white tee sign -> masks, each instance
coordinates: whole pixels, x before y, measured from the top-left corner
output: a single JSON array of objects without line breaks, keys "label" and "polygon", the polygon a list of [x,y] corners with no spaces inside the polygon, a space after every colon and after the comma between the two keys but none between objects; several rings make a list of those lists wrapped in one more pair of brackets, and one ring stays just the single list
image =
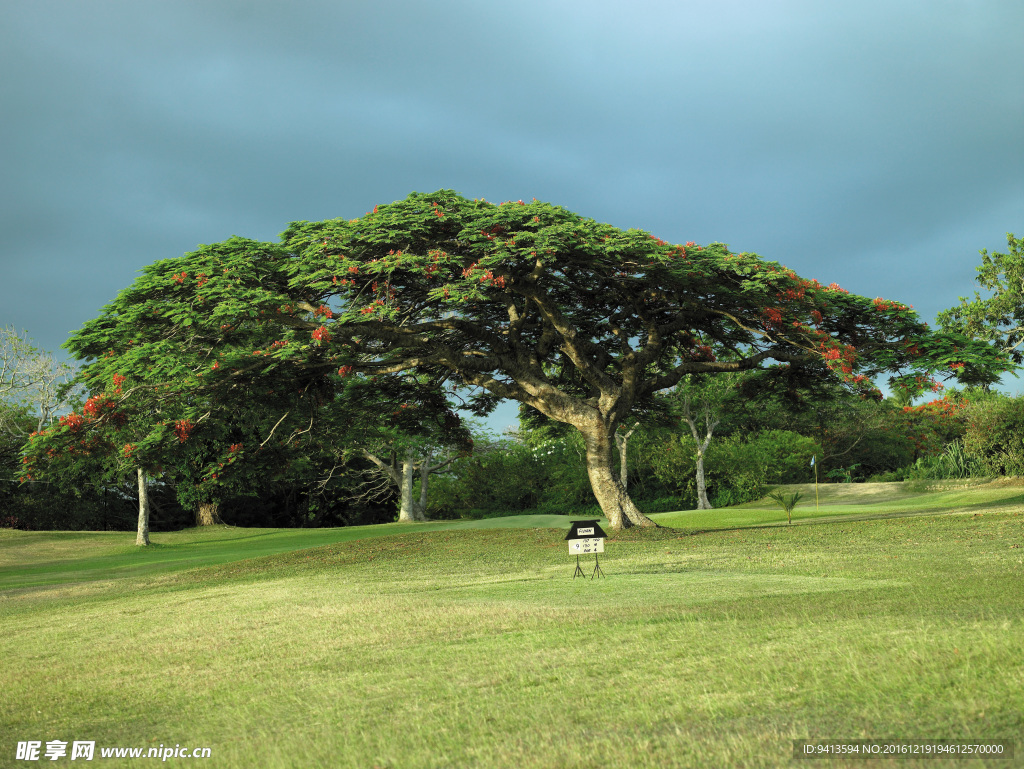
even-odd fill
[{"label": "white tee sign", "polygon": [[585,521],[572,521],[566,539],[568,543],[570,554],[577,555],[577,563],[573,578],[584,575],[578,561],[580,555],[595,554],[595,566],[594,575],[604,576],[596,559],[597,554],[604,553],[604,539],[608,536],[598,524],[597,520],[587,520]]},{"label": "white tee sign", "polygon": [[569,550],[571,554],[579,554],[604,553],[603,538],[593,537],[595,538],[585,538],[569,540]]}]

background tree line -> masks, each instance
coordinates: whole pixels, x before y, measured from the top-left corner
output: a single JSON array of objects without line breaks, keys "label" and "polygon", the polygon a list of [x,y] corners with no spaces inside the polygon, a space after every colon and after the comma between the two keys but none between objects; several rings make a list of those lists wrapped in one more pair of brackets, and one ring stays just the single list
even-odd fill
[{"label": "background tree line", "polygon": [[[766,390],[756,377],[735,377],[709,396],[706,384],[687,382],[664,396],[660,411],[619,431],[632,433],[616,447],[616,464],[630,493],[645,513],[698,507],[697,442],[685,418],[686,391],[692,420],[705,430],[710,420],[716,426],[703,454],[707,500],[716,508],[761,498],[773,485],[812,482],[811,456],[816,457],[822,483],[1024,475],[1024,400],[979,388],[949,391],[915,406],[905,398],[865,399],[837,387],[792,393]],[[586,475],[586,457],[580,434],[523,407],[518,430],[497,436],[475,427],[472,452],[457,453],[425,436],[402,436],[395,430],[391,441],[369,440],[347,459],[321,435],[299,448],[278,447],[259,473],[250,473],[220,492],[217,519],[233,525],[272,527],[337,526],[390,522],[399,517],[404,481],[423,518],[443,519],[525,514],[600,514]],[[80,461],[44,482],[18,482],[25,434],[39,425],[29,407],[4,404],[5,430],[0,438],[0,524],[25,529],[131,530],[135,526],[139,494],[131,470]],[[180,468],[162,474],[150,485],[153,530],[170,530],[197,524],[196,499],[187,454],[180,455]],[[424,494],[423,465],[434,471]]]}]

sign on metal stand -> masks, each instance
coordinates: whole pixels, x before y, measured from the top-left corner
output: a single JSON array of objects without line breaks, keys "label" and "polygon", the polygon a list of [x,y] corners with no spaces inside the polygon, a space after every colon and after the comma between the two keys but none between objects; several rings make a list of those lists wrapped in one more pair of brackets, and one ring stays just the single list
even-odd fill
[{"label": "sign on metal stand", "polygon": [[571,521],[569,531],[565,539],[569,542],[569,552],[577,556],[576,568],[573,576],[574,580],[577,576],[586,577],[579,563],[579,555],[595,554],[595,568],[591,578],[593,580],[595,576],[604,576],[598,560],[598,554],[604,552],[603,542],[607,535],[598,524],[597,520]]}]

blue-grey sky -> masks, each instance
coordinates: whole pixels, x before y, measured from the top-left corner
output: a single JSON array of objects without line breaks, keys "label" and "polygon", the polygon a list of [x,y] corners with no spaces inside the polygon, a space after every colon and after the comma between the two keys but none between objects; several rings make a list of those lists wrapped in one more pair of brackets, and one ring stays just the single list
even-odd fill
[{"label": "blue-grey sky", "polygon": [[333,0],[196,0],[15,0],[0,5],[0,218],[0,323],[26,329],[40,347],[53,350],[133,280],[142,266],[236,234],[271,240],[292,220],[358,216],[378,203],[444,187],[492,201],[536,197],[621,227],[641,227],[669,241],[719,241],[788,265],[804,276],[913,304],[927,320],[971,291],[978,249],[1005,250],[1005,232],[1024,233],[1024,4],[1013,0],[683,0],[651,2]]}]

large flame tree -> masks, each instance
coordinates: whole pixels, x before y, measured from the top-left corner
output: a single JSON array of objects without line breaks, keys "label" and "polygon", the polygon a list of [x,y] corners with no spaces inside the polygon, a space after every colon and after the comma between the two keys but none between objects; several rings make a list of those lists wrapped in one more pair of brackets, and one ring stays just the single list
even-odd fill
[{"label": "large flame tree", "polygon": [[352,403],[322,396],[359,382],[386,389],[388,381],[412,375],[471,395],[469,405],[482,414],[504,399],[517,400],[582,432],[593,491],[612,528],[653,525],[631,501],[612,467],[616,429],[657,392],[675,386],[684,375],[764,369],[795,382],[830,376],[871,394],[875,377],[887,372],[896,383],[921,389],[936,375],[978,375],[1005,367],[991,347],[955,335],[933,333],[904,304],[848,294],[836,285],[824,286],[750,253],[732,253],[724,244],[673,245],[640,230],[621,230],[540,201],[493,204],[443,190],[376,207],[359,219],[293,223],[275,244],[235,238],[150,266],[138,281],[66,345],[83,360],[96,389],[127,375],[136,387],[182,403],[201,402],[220,393],[267,391],[269,381],[285,383],[297,393],[320,392],[317,402],[338,409]]}]

